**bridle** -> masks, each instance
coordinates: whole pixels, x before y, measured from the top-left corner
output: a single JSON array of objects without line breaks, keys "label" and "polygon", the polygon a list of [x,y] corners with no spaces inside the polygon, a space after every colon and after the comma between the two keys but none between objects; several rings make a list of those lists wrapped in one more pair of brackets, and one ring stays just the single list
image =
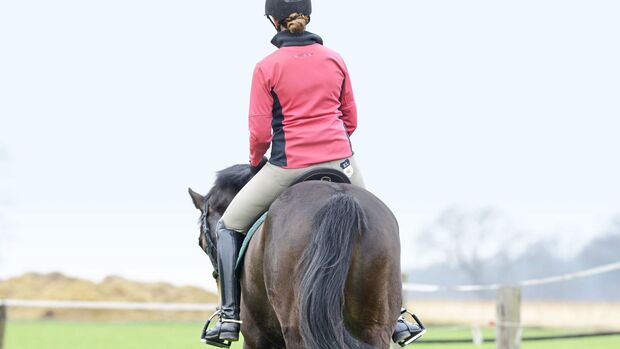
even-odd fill
[{"label": "bridle", "polygon": [[214,269],[213,276],[216,280],[219,276],[218,272],[217,253],[217,249],[214,241],[212,237],[210,232],[211,232],[208,221],[209,205],[209,196],[206,196],[204,204],[204,211],[201,216],[201,233],[204,237],[204,241],[206,241],[206,245],[203,249],[208,256],[211,262]]}]

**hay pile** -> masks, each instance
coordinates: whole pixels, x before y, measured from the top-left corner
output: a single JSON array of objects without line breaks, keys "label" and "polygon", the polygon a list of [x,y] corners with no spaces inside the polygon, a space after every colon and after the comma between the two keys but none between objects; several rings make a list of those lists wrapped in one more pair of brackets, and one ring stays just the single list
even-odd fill
[{"label": "hay pile", "polygon": [[[180,303],[217,303],[217,295],[197,287],[179,287],[166,283],[147,283],[131,281],[120,277],[112,276],[105,279],[100,283],[69,277],[59,273],[45,274],[28,273],[18,277],[0,281],[0,299],[55,300],[109,301]],[[187,312],[172,313],[168,312],[92,310],[29,309],[25,308],[11,308],[9,312],[10,319],[35,319],[50,318],[70,320],[165,320],[195,320],[202,319],[208,314]]]}]

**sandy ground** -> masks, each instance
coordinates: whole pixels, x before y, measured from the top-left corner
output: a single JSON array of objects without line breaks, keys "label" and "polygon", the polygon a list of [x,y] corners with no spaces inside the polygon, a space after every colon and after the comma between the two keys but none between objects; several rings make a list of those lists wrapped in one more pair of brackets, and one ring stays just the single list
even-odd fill
[{"label": "sandy ground", "polygon": [[[620,303],[581,303],[524,301],[522,305],[521,319],[524,326],[554,327],[571,328],[586,327],[592,329],[599,329],[620,330]],[[495,301],[461,301],[439,300],[421,300],[417,302],[409,302],[409,309],[414,311],[424,322],[436,324],[461,324],[485,326],[494,325],[495,321]]]}]

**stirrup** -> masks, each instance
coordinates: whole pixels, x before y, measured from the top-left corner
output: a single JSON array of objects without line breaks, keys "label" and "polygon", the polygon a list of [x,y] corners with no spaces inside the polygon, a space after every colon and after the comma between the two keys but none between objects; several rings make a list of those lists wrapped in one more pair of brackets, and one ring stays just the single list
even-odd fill
[{"label": "stirrup", "polygon": [[421,330],[418,334],[414,334],[410,332],[411,335],[398,343],[401,347],[404,347],[410,344],[419,338],[426,333],[426,329],[425,327],[419,318],[413,313],[408,311],[406,308],[402,308],[401,311],[401,315],[399,319],[400,320],[405,320],[403,316],[407,314],[410,315]]},{"label": "stirrup", "polygon": [[233,342],[228,340],[214,339],[207,339],[206,334],[208,330],[212,320],[217,317],[219,321],[225,321],[221,317],[221,310],[218,308],[214,314],[208,319],[202,331],[201,337],[201,341],[206,344],[209,345],[221,348],[230,348]]}]

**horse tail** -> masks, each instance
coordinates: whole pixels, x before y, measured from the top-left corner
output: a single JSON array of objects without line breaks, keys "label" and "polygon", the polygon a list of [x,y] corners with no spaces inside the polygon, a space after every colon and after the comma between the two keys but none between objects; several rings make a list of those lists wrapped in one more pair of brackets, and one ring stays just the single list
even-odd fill
[{"label": "horse tail", "polygon": [[361,235],[366,228],[366,218],[362,208],[355,198],[346,194],[337,194],[330,198],[315,216],[313,224],[314,232],[311,238],[311,242],[302,255],[299,268],[298,291],[298,307],[300,319],[300,332],[305,344],[305,348],[320,349],[346,349],[350,348],[369,349],[374,347],[354,339],[345,326],[343,313],[344,307],[344,289],[352,258],[353,246],[356,235]]}]

